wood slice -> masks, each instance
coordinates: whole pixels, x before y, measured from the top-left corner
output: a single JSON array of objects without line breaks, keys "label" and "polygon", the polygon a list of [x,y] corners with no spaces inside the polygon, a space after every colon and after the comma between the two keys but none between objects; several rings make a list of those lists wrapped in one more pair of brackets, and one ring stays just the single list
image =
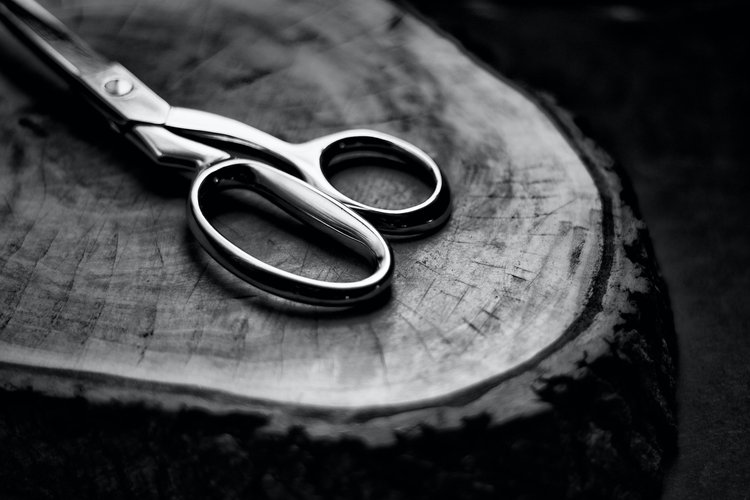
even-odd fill
[{"label": "wood slice", "polygon": [[[186,180],[158,169],[109,131],[3,31],[0,82],[0,196],[0,379],[3,384],[0,443],[13,452],[0,460],[0,472],[8,490],[42,498],[66,492],[79,498],[110,495],[146,497],[395,498],[572,497],[658,493],[663,463],[674,443],[672,321],[645,232],[610,159],[582,137],[565,113],[499,79],[417,18],[381,1],[141,1],[70,2],[51,10],[101,53],[125,65],[172,104],[225,114],[295,143],[346,128],[371,128],[403,137],[428,152],[441,165],[453,190],[454,210],[448,225],[428,238],[394,243],[396,270],[391,296],[366,308],[335,310],[301,305],[265,294],[236,279],[204,254],[185,226]],[[226,197],[214,215],[222,231],[271,264],[321,279],[349,280],[364,272],[360,265],[262,202]],[[343,191],[368,203],[407,205],[426,193],[399,172],[359,169],[336,178]]]}]

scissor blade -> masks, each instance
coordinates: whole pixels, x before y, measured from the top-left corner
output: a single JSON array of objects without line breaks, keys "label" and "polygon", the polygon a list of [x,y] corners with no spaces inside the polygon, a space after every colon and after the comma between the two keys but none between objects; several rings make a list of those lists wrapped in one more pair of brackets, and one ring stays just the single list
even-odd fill
[{"label": "scissor blade", "polygon": [[165,122],[170,108],[168,104],[120,64],[112,62],[97,53],[65,27],[61,22],[32,0],[0,0],[0,18],[15,35],[41,57],[44,62],[64,78],[76,90],[83,93],[114,125],[121,126],[131,122],[137,122],[159,125]]}]

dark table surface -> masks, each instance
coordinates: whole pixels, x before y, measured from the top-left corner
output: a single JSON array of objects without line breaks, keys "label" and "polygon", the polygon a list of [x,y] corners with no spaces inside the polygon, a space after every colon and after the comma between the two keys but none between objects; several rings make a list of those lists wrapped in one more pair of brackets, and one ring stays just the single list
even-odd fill
[{"label": "dark table surface", "polygon": [[420,12],[460,41],[468,50],[506,76],[533,89],[553,95],[561,106],[575,113],[585,132],[607,150],[624,168],[633,184],[671,295],[680,352],[678,398],[679,452],[665,480],[665,499],[750,499],[750,335],[748,331],[750,274],[747,258],[750,254],[750,169],[746,120],[750,85],[741,76],[750,61],[750,39],[745,22],[750,11],[735,2],[704,4],[697,2],[610,5],[590,2],[536,2],[520,4],[483,0],[461,2],[412,0]]}]

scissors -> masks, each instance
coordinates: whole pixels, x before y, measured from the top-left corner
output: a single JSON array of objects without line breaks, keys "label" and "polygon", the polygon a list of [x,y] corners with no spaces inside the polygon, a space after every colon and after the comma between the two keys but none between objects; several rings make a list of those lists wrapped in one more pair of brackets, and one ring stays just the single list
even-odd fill
[{"label": "scissors", "polygon": [[[348,306],[370,300],[390,287],[393,271],[393,252],[385,238],[409,238],[434,231],[447,221],[451,207],[450,191],[442,172],[430,157],[412,144],[387,134],[368,130],[348,130],[297,144],[288,143],[238,121],[207,112],[171,106],[121,65],[96,53],[52,15],[32,0],[0,0],[0,20],[47,64],[65,79],[73,91],[79,93],[101,113],[115,131],[130,140],[157,164],[194,175],[188,199],[188,224],[197,239],[209,254],[229,271],[256,287],[285,298],[315,305]],[[331,282],[307,278],[272,266],[245,252],[217,230],[204,213],[217,192],[236,187],[256,192],[292,216],[349,248],[369,261],[375,271],[364,279],[351,282]],[[382,209],[369,206],[349,198],[332,186],[327,177],[333,171],[360,161],[406,169],[433,186],[433,192],[425,201],[406,209]],[[239,149],[243,151],[244,157],[231,153]]]}]

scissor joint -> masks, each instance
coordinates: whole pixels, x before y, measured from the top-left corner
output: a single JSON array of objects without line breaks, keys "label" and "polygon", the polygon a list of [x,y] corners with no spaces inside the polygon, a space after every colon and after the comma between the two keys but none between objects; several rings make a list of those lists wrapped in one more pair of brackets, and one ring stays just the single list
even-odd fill
[{"label": "scissor joint", "polygon": [[107,67],[94,73],[78,75],[80,80],[84,87],[88,89],[90,97],[99,103],[104,104],[111,121],[120,123],[133,122],[146,123],[154,125],[162,125],[166,122],[171,106],[122,66],[116,63],[112,63]]}]

